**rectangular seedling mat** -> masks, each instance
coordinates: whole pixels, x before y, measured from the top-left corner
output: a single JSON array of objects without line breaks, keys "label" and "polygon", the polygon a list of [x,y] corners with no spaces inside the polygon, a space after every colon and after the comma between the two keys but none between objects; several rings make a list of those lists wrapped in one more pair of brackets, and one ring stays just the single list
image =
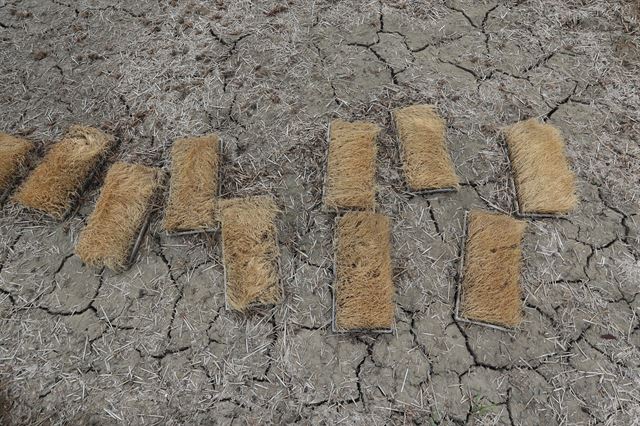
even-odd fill
[{"label": "rectangular seedling mat", "polygon": [[[189,229],[174,231],[166,230],[165,225],[166,215],[169,210],[169,204],[173,197],[174,188],[170,181],[168,199],[165,208],[165,216],[163,219],[163,227],[167,236],[181,236],[205,233],[214,233],[218,228],[219,222],[218,218],[214,216],[214,222],[211,226],[194,229]],[[221,161],[223,149],[223,144],[222,139],[217,136],[212,134],[199,137],[191,137],[178,140],[176,143],[186,140],[191,140],[210,137],[216,138],[218,140],[217,149],[217,153],[215,177],[215,190],[211,196],[215,199],[214,208],[217,208],[217,203],[220,198],[221,188]],[[173,161],[173,154],[171,168],[172,170],[171,179],[173,179],[174,166]]]},{"label": "rectangular seedling mat", "polygon": [[[446,127],[442,119],[437,113],[434,106],[428,105],[412,105],[407,107],[397,108],[390,112],[392,130],[396,137],[399,148],[405,182],[410,194],[426,195],[455,192],[458,190],[459,178],[455,172],[455,168],[448,149],[445,132]],[[419,179],[418,175],[411,179],[411,174],[408,170],[408,153],[396,119],[397,114],[403,112],[416,114],[421,112],[426,115],[430,115],[436,129],[432,129],[432,133],[437,132],[441,137],[440,143],[430,147],[433,152],[423,152],[419,154],[423,158],[414,160],[419,163],[415,165],[412,169],[423,171],[434,169],[436,165],[442,176],[447,178],[432,178],[428,188],[418,188],[417,180],[427,180],[426,176]],[[434,164],[433,159],[439,157],[438,162]],[[427,162],[431,162],[430,167],[426,164]],[[428,186],[423,183],[418,186]]]},{"label": "rectangular seedling mat", "polygon": [[[225,300],[225,309],[245,312],[253,308],[273,306],[281,302],[284,296],[284,290],[281,275],[280,252],[276,217],[279,211],[273,199],[267,196],[252,196],[250,197],[220,200],[220,217],[222,232],[221,243]],[[241,246],[237,245],[240,242],[248,243]],[[252,272],[254,276],[246,276]],[[242,281],[237,284],[234,280]]]},{"label": "rectangular seedling mat", "polygon": [[108,154],[115,146],[114,138],[95,128],[73,125],[63,138],[49,149],[42,160],[26,178],[13,197],[13,201],[31,210],[37,211],[58,220],[64,220],[73,212],[75,202],[80,194],[84,191],[102,165]]},{"label": "rectangular seedling mat", "polygon": [[[504,140],[510,175],[509,179],[513,196],[515,208],[519,217],[544,218],[551,218],[564,217],[574,208],[577,201],[575,194],[575,178],[569,167],[564,150],[564,142],[558,130],[549,124],[540,123],[535,119],[531,119],[514,124],[506,129]],[[521,198],[529,198],[529,203],[539,207],[527,210]],[[560,207],[554,212],[552,207],[554,203]],[[518,183],[521,174],[524,185]]]},{"label": "rectangular seedling mat", "polygon": [[119,162],[112,165],[108,172],[94,209],[80,235],[75,253],[87,264],[98,267],[106,266],[114,270],[121,270],[129,268],[136,255],[142,240],[149,226],[150,217],[162,186],[163,174],[160,169],[133,164]]},{"label": "rectangular seedling mat", "polygon": [[0,133],[0,207],[6,200],[21,180],[29,166],[33,161],[35,157],[35,146],[30,140],[4,133]]},{"label": "rectangular seedling mat", "polygon": [[[376,204],[377,145],[377,139],[381,129],[373,123],[361,121],[348,122],[341,120],[333,120],[328,124],[327,137],[327,146],[322,193],[322,211],[332,213],[350,210],[375,210]],[[332,131],[337,127],[352,131],[355,135],[350,135],[350,146],[339,145],[339,141],[332,145]],[[363,163],[361,167],[349,168],[344,165],[356,159]],[[359,141],[359,146],[352,146]],[[330,173],[334,175],[332,180]],[[370,146],[365,145],[370,142]]]},{"label": "rectangular seedling mat", "polygon": [[[389,219],[382,214],[371,212],[356,212],[345,213],[335,218],[334,227],[333,247],[334,255],[333,268],[334,282],[332,286],[332,332],[337,333],[393,333],[395,329],[395,287],[392,274],[390,228]],[[340,239],[344,237],[340,235],[340,227],[343,220],[349,225],[358,220],[369,221],[368,225],[376,226],[382,224],[382,230],[374,230],[374,233],[367,238],[355,238],[353,250],[349,250],[347,255],[367,257],[373,265],[372,269],[383,266],[378,272],[381,282],[377,283],[378,287],[366,293],[360,292],[355,296],[361,296],[365,293],[365,300],[360,301],[370,304],[386,299],[386,306],[382,306],[378,313],[390,316],[387,327],[376,324],[370,327],[359,325],[347,328],[339,326],[338,321],[339,309],[338,302],[339,296],[338,291],[344,291],[338,288],[340,285],[339,281],[343,274],[347,274],[354,271],[340,271],[339,256],[345,254],[340,252]],[[380,259],[372,259],[372,255],[377,248]],[[356,292],[360,290],[368,290],[365,288],[357,288]],[[381,242],[386,248],[378,246]],[[366,305],[361,312],[366,311]],[[390,310],[384,313],[385,309]]]},{"label": "rectangular seedling mat", "polygon": [[[516,327],[489,321],[484,321],[465,317],[460,313],[463,295],[465,275],[465,266],[468,261],[467,256],[467,244],[469,236],[469,221],[472,213],[467,211],[464,216],[463,233],[461,248],[461,254],[458,271],[454,317],[457,321],[469,323],[504,331],[513,331]],[[520,227],[520,240],[524,231],[525,223],[519,220],[514,219],[509,216],[497,213],[493,213],[478,210],[473,212],[473,214],[477,214],[503,216],[513,221],[515,226]],[[520,275],[522,258],[520,253],[520,257],[517,261],[517,274],[515,278],[519,296],[517,297],[518,309],[522,312],[522,307]],[[521,247],[521,240],[517,245]],[[489,279],[494,279],[497,277],[493,276]]]}]

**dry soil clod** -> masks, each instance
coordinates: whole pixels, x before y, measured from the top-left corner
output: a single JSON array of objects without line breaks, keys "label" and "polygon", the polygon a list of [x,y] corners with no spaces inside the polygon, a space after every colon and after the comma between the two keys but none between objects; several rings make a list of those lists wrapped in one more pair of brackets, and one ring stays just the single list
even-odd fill
[{"label": "dry soil clod", "polygon": [[549,215],[566,214],[574,208],[577,202],[575,191],[575,177],[569,166],[565,153],[565,143],[558,129],[548,124],[541,123],[535,119],[531,119],[514,124],[507,128],[505,133],[507,146],[515,185],[519,213],[523,215]]},{"label": "dry soil clod", "polygon": [[324,207],[329,210],[353,209],[368,210],[375,208],[376,141],[380,128],[375,124],[361,121],[351,122],[340,120],[335,120],[330,123],[329,134],[329,146],[324,193]]},{"label": "dry soil clod", "polygon": [[0,203],[3,203],[14,185],[26,164],[30,154],[34,148],[34,144],[28,140],[10,135],[5,133],[0,133]]},{"label": "dry soil clod", "polygon": [[219,150],[220,142],[216,134],[198,137],[188,138],[177,140],[172,147],[172,163],[169,195],[163,223],[164,229],[170,233],[176,233],[188,231],[203,231],[212,230],[216,225],[216,219],[215,215],[219,182]]},{"label": "dry soil clod", "polygon": [[282,299],[283,293],[279,273],[279,250],[275,220],[279,211],[272,198],[264,196],[220,200],[220,217],[222,228],[222,242],[226,301],[227,307],[239,311],[245,311],[253,306],[278,304]]},{"label": "dry soil clod", "polygon": [[527,222],[515,219],[507,215],[482,211],[471,211],[467,216],[466,235],[464,261],[457,312],[461,319],[479,323],[509,328],[516,327],[522,320],[522,307],[520,282],[521,260],[521,243]]},{"label": "dry soil clod", "polygon": [[162,178],[162,173],[159,169],[140,165],[119,162],[112,165],[107,174],[94,210],[90,216],[86,226],[81,233],[76,248],[76,254],[87,264],[98,267],[106,266],[114,270],[120,270],[129,266],[132,249],[137,236],[146,229],[145,223],[148,219],[155,196],[161,184]]},{"label": "dry soil clod", "polygon": [[17,203],[26,207],[43,212],[57,219],[62,219],[72,206],[73,199],[96,170],[100,163],[114,143],[114,138],[95,128],[76,125],[71,127],[62,140],[51,147],[40,164],[36,167],[19,188],[13,199]]},{"label": "dry soil clod", "polygon": [[392,111],[392,116],[399,140],[405,178],[409,189],[416,192],[441,192],[445,190],[456,190],[459,184],[459,180],[446,145],[445,136],[445,124],[443,120],[438,114],[435,107],[431,105],[413,105]]},{"label": "dry soil clod", "polygon": [[336,280],[334,286],[334,330],[338,332],[353,331],[391,331],[394,326],[395,305],[394,300],[395,289],[393,284],[390,248],[390,219],[384,215],[372,212],[347,212],[336,220],[336,227],[334,244]]}]

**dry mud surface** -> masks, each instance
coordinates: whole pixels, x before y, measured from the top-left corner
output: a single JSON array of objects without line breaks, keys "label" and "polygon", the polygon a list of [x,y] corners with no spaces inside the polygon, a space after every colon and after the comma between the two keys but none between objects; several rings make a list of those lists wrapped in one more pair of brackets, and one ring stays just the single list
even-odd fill
[{"label": "dry mud surface", "polygon": [[[639,206],[640,192],[638,3],[634,1],[407,1],[355,2],[141,1],[137,2],[24,0],[0,2],[0,129],[32,138],[42,150],[78,121],[113,133],[121,143],[113,159],[166,167],[171,141],[180,136],[216,131],[224,139],[223,197],[274,193],[283,211],[279,226],[286,300],[282,306],[246,317],[224,311],[219,235],[165,238],[155,221],[134,268],[120,274],[83,267],[72,249],[98,194],[103,170],[81,199],[81,207],[71,219],[57,224],[5,205],[0,214],[0,410],[3,424],[287,424],[637,424],[640,416],[640,283]],[[505,158],[497,132],[501,127],[532,116],[546,117],[565,134],[571,163],[579,178],[580,207],[566,219],[530,221],[524,243],[525,320],[518,332],[508,333],[455,322],[452,315],[464,210],[472,207],[513,210]],[[320,205],[328,119],[369,119],[384,127],[379,146],[378,197],[379,209],[392,217],[394,277],[397,287],[397,331],[394,335],[342,336],[330,332],[333,217],[323,212]],[[436,103],[448,126],[448,142],[462,185],[458,193],[414,197],[405,191],[388,110],[416,102]]]}]

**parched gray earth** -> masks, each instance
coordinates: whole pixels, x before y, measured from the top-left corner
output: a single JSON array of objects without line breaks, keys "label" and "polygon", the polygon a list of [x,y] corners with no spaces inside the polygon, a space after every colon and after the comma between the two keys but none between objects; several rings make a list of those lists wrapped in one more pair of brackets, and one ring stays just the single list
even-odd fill
[{"label": "parched gray earth", "polygon": [[[225,311],[219,235],[165,238],[155,220],[135,265],[124,274],[84,267],[72,249],[98,194],[104,170],[82,196],[75,216],[59,224],[5,205],[0,214],[0,423],[7,424],[524,424],[640,424],[640,144],[640,71],[639,6],[637,1],[319,1],[140,1],[136,2],[24,0],[0,3],[0,130],[33,138],[41,153],[74,122],[109,130],[121,143],[113,159],[166,167],[171,141],[180,136],[217,131],[224,140],[223,197],[271,192],[282,207],[279,225],[286,303],[245,317]],[[465,209],[478,208],[512,211],[513,200],[499,131],[502,127],[528,117],[540,117],[559,127],[566,137],[570,161],[579,178],[580,207],[566,219],[530,221],[524,244],[524,324],[516,331],[508,333],[456,322],[452,315]],[[380,210],[393,217],[393,256],[397,297],[397,332],[392,335],[335,335],[330,331],[332,268],[332,217],[320,209],[327,122],[333,117],[373,120],[385,128],[379,144],[378,199]],[[388,110],[417,102],[435,103],[448,124],[447,138],[462,185],[458,194],[414,197],[405,190]]]}]

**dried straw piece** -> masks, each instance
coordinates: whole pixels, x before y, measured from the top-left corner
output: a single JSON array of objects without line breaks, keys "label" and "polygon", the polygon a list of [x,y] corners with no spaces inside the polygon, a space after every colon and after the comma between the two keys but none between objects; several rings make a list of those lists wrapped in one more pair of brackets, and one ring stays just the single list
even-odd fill
[{"label": "dried straw piece", "polygon": [[275,221],[278,209],[272,198],[264,196],[229,199],[220,201],[220,218],[222,226],[222,237],[227,305],[235,310],[244,311],[253,306],[275,304],[281,301],[283,295],[279,279],[279,251]]},{"label": "dried straw piece", "polygon": [[25,139],[17,137],[4,133],[0,133],[0,196],[13,185],[17,177],[17,175],[24,166],[27,160],[29,154],[34,148],[33,143]]},{"label": "dried straw piece", "polygon": [[114,270],[119,270],[127,267],[130,254],[134,240],[148,218],[154,197],[160,185],[162,173],[159,169],[140,165],[119,162],[112,165],[107,174],[94,210],[90,216],[87,224],[81,233],[76,248],[76,254],[87,264],[98,267],[106,266]]},{"label": "dried straw piece", "polygon": [[447,189],[457,189],[459,182],[451,158],[447,150],[445,139],[445,124],[433,105],[413,105],[393,111],[393,117],[400,142],[404,173],[409,188],[414,191],[429,191]]},{"label": "dried straw piece", "polygon": [[335,304],[335,329],[339,331],[376,330],[389,330],[393,328],[395,307],[390,250],[390,220],[384,215],[371,212],[348,212],[338,219],[335,238],[336,261]]},{"label": "dried straw piece", "polygon": [[464,270],[460,302],[460,312],[462,317],[474,321],[508,327],[515,327],[521,322],[522,314],[521,290],[519,282],[521,266],[521,243],[526,226],[526,222],[514,219],[510,216],[473,210],[468,217],[467,235]]},{"label": "dried straw piece", "polygon": [[80,126],[76,125],[71,127],[63,139],[52,146],[42,161],[28,177],[26,181],[21,185],[13,200],[23,206],[44,212],[60,220],[70,208],[74,197],[86,182],[115,141],[112,137],[95,128]]},{"label": "dried straw piece", "polygon": [[207,136],[188,138],[177,140],[172,147],[172,168],[170,184],[170,193],[163,223],[164,229],[169,232],[179,232],[197,230],[206,230],[215,227],[215,216],[218,185],[219,153],[219,138],[215,135],[207,135]]},{"label": "dried straw piece", "polygon": [[381,129],[372,123],[358,121],[352,123],[341,120],[333,120],[330,126],[330,137],[324,197],[324,206],[329,209],[374,209],[375,203],[376,138]]},{"label": "dried straw piece", "polygon": [[525,214],[562,214],[570,212],[578,202],[575,193],[575,177],[569,166],[565,153],[565,146],[564,141],[558,129],[548,124],[542,124],[534,118],[511,125],[506,131],[506,140],[513,171],[520,213]]}]

